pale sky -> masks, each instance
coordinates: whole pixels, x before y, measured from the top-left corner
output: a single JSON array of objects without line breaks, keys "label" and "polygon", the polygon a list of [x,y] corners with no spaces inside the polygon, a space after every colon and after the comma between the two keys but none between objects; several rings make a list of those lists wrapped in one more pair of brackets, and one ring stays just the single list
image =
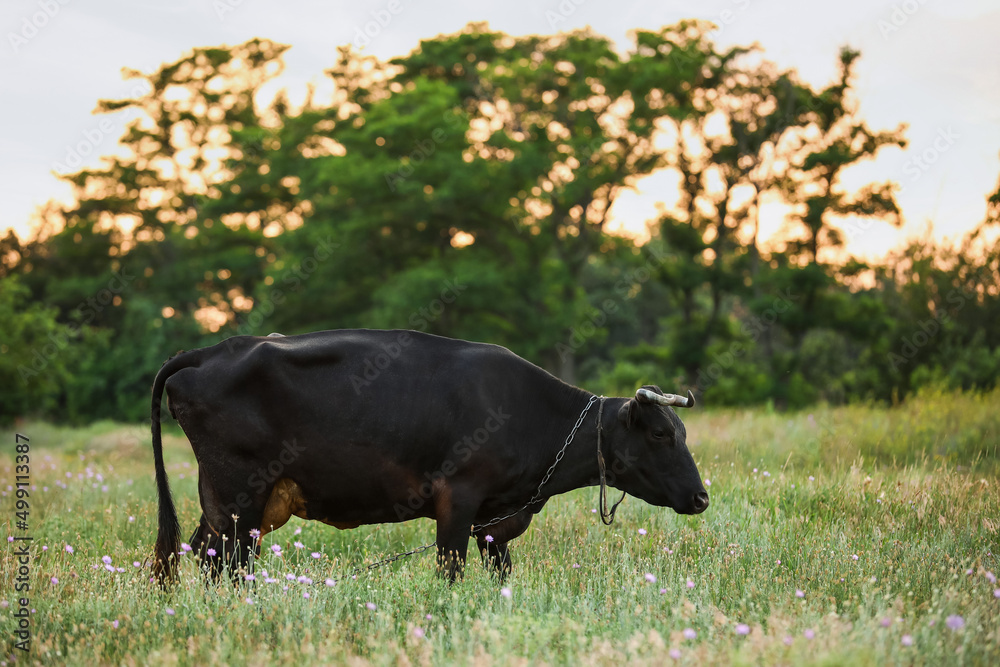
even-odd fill
[{"label": "pale sky", "polygon": [[[814,88],[828,84],[835,74],[839,47],[849,45],[862,51],[855,81],[862,115],[875,129],[891,129],[901,122],[909,123],[907,150],[887,149],[876,159],[846,173],[848,186],[892,178],[903,185],[899,197],[906,224],[901,231],[879,223],[852,237],[848,250],[871,257],[924,232],[932,220],[934,237],[955,239],[984,218],[986,196],[996,188],[1000,165],[1000,6],[993,0],[844,0],[838,3],[786,0],[688,0],[679,2],[575,0],[480,2],[418,2],[414,0],[380,0],[348,3],[301,0],[269,3],[262,0],[194,0],[167,2],[125,0],[5,0],[0,8],[0,98],[0,232],[11,227],[23,234],[30,229],[32,212],[49,198],[67,198],[71,189],[52,174],[76,152],[89,152],[82,164],[95,166],[97,155],[113,152],[129,112],[106,117],[92,115],[97,99],[127,97],[136,83],[121,80],[122,66],[150,72],[162,63],[175,61],[193,47],[239,43],[256,36],[291,45],[281,83],[297,98],[309,82],[324,83],[323,70],[333,64],[337,46],[355,41],[365,28],[372,34],[363,50],[384,59],[410,52],[422,38],[458,31],[470,21],[488,21],[492,28],[512,34],[547,33],[589,26],[625,48],[630,28],[656,29],[685,18],[703,18],[721,25],[715,40],[722,46],[759,43],[766,57],[784,68],[795,68]],[[638,225],[655,214],[658,178],[641,183],[641,193],[622,197],[613,213],[622,224]],[[772,220],[764,235],[775,232],[781,220]]]}]

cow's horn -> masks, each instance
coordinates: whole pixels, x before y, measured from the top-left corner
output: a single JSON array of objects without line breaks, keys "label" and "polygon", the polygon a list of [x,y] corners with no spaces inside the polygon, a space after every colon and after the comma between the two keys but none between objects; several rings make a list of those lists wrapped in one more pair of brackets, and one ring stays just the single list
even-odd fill
[{"label": "cow's horn", "polygon": [[690,389],[685,397],[673,394],[669,394],[661,395],[641,387],[636,393],[636,399],[642,402],[656,403],[661,405],[690,408],[695,406],[695,399]]}]

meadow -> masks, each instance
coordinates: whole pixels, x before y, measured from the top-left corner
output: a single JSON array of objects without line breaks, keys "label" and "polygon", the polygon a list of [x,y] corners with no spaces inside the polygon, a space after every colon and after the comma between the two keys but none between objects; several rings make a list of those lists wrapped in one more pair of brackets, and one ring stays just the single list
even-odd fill
[{"label": "meadow", "polygon": [[[191,555],[182,556],[182,579],[167,593],[150,584],[146,563],[155,537],[156,501],[148,428],[102,422],[77,430],[29,421],[15,429],[31,438],[30,528],[22,532],[14,525],[14,429],[2,430],[0,616],[5,663],[70,665],[223,664],[588,664],[979,665],[1000,663],[1000,585],[997,581],[1000,519],[1000,394],[944,394],[927,392],[899,406],[818,407],[796,413],[698,409],[684,413],[690,445],[712,497],[709,511],[691,518],[629,498],[612,527],[604,527],[596,514],[596,487],[554,498],[513,546],[514,572],[502,585],[471,560],[464,581],[452,587],[435,576],[433,559],[427,552],[352,578],[352,568],[433,540],[433,524],[425,520],[345,531],[296,519],[267,537],[252,582],[205,584]],[[195,458],[179,429],[167,427],[164,450],[185,537],[199,517]],[[10,648],[14,640],[18,543],[7,537],[31,534],[31,654]]]}]

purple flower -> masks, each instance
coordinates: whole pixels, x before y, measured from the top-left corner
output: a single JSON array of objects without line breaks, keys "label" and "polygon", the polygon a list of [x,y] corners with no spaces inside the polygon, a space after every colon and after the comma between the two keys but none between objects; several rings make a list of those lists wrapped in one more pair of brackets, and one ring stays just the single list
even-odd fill
[{"label": "purple flower", "polygon": [[663,595],[667,593],[667,589],[665,588],[661,588],[659,591],[660,594]]},{"label": "purple flower", "polygon": [[108,565],[112,563],[112,558],[108,555],[102,556],[102,560],[104,564]]},{"label": "purple flower", "polygon": [[285,575],[286,580],[290,581],[294,581],[296,578],[294,574],[289,573]]},{"label": "purple flower", "polygon": [[261,534],[259,529],[255,528],[251,529],[250,528],[249,535],[250,537],[256,540],[256,539],[260,538]]},{"label": "purple flower", "polygon": [[433,618],[431,614],[428,614],[424,617],[429,621],[433,619],[431,618]]},{"label": "purple flower", "polygon": [[710,487],[712,484],[710,479],[706,479],[705,478],[704,483],[706,487]]},{"label": "purple flower", "polygon": [[795,594],[797,598],[804,598],[805,596],[804,592],[802,590],[796,589],[796,590]]},{"label": "purple flower", "polygon": [[253,601],[251,597],[247,597],[245,600],[246,603],[252,605],[253,603]]},{"label": "purple flower", "polygon": [[579,569],[581,566],[577,563],[573,563],[571,567],[574,569]]},{"label": "purple flower", "polygon": [[425,631],[420,627],[415,627],[413,630],[413,635],[419,639],[419,638],[423,638],[425,635]]},{"label": "purple flower", "polygon": [[695,583],[690,579],[687,579],[686,584],[686,585],[688,589],[692,589],[695,587]]},{"label": "purple flower", "polygon": [[320,559],[321,558],[321,554],[318,552],[312,552],[311,554],[312,558],[316,559]]},{"label": "purple flower", "polygon": [[744,636],[749,634],[750,630],[749,626],[741,623],[736,626],[735,630],[738,635]]},{"label": "purple flower", "polygon": [[329,587],[333,587],[336,583],[332,578],[327,578],[325,581],[325,585]]},{"label": "purple flower", "polygon": [[512,593],[510,588],[504,587],[503,587],[500,592],[502,596],[506,598],[510,598],[512,597]]},{"label": "purple flower", "polygon": [[216,556],[217,552],[214,548],[208,548],[206,552],[208,556],[212,557]]},{"label": "purple flower", "polygon": [[114,566],[109,564],[105,564],[105,569],[112,573],[116,571],[116,570]]},{"label": "purple flower", "polygon": [[881,626],[885,628],[886,628],[890,627],[892,622],[891,618],[886,617],[881,620]]},{"label": "purple flower", "polygon": [[954,631],[956,631],[964,627],[965,623],[964,618],[959,615],[949,615],[946,619],[946,625]]},{"label": "purple flower", "polygon": [[912,636],[908,634],[904,634],[901,639],[901,644],[908,647],[913,645],[913,640]]},{"label": "purple flower", "polygon": [[786,635],[783,639],[784,644],[787,646],[791,646],[793,642],[793,638],[789,635]]},{"label": "purple flower", "polygon": [[133,516],[129,516],[128,518],[128,522],[131,523],[132,523],[135,521],[135,517]]},{"label": "purple flower", "polygon": [[1000,588],[998,588],[994,590],[994,597],[998,599],[1000,599]]},{"label": "purple flower", "polygon": [[670,649],[668,655],[673,659],[678,661],[681,657],[681,651],[676,648]]},{"label": "purple flower", "polygon": [[306,592],[303,592],[303,598],[305,599],[309,599],[310,597],[310,595],[308,591],[304,591]]},{"label": "purple flower", "polygon": [[173,616],[175,613],[174,609],[168,607],[165,609],[165,613],[170,616]]},{"label": "purple flower", "polygon": [[985,574],[985,576],[988,580],[990,583],[995,584],[997,580],[997,577],[992,572],[988,571]]},{"label": "purple flower", "polygon": [[646,573],[644,576],[645,580],[650,583],[655,583],[657,580],[656,576],[651,573]]},{"label": "purple flower", "polygon": [[54,575],[50,580],[53,585],[58,584],[59,582],[58,580]]},{"label": "purple flower", "polygon": [[276,555],[281,555],[282,550],[279,544],[273,544],[271,547],[272,552]]},{"label": "purple flower", "polygon": [[189,544],[185,543],[181,543],[181,548],[184,553],[192,551],[192,547]]},{"label": "purple flower", "polygon": [[118,629],[119,625],[119,621],[117,619],[112,622],[112,625],[114,629]]},{"label": "purple flower", "polygon": [[294,542],[295,549],[300,549],[304,548],[304,544],[298,541]]},{"label": "purple flower", "polygon": [[859,556],[856,554],[852,554],[851,558],[855,561],[859,560]]},{"label": "purple flower", "polygon": [[683,631],[683,635],[685,639],[690,640],[696,639],[697,635],[696,631],[691,628],[685,628]]},{"label": "purple flower", "polygon": [[372,611],[374,611],[377,609],[377,605],[375,603],[371,602],[367,602],[365,606],[366,606],[366,608]]},{"label": "purple flower", "polygon": [[638,534],[641,536],[645,536],[647,534],[647,530],[643,528],[639,528],[638,530]]},{"label": "purple flower", "polygon": [[255,581],[256,578],[254,574],[246,574],[245,576],[245,580],[248,581]]},{"label": "purple flower", "polygon": [[494,540],[493,536],[488,534],[487,534],[484,539],[487,543],[492,543]]}]

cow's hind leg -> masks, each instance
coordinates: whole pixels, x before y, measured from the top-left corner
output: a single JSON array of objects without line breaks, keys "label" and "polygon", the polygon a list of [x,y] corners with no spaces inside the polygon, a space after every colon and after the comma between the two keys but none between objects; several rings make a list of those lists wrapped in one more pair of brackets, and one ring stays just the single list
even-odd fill
[{"label": "cow's hind leg", "polygon": [[195,530],[189,542],[193,554],[201,560],[202,566],[210,574],[213,581],[217,580],[223,569],[224,561],[222,554],[224,550],[221,536],[209,523],[203,513],[199,525]]},{"label": "cow's hind leg", "polygon": [[493,568],[501,583],[511,571],[512,563],[508,543],[525,532],[533,516],[530,512],[524,511],[512,517],[493,526],[476,531],[477,544],[485,566]]}]

